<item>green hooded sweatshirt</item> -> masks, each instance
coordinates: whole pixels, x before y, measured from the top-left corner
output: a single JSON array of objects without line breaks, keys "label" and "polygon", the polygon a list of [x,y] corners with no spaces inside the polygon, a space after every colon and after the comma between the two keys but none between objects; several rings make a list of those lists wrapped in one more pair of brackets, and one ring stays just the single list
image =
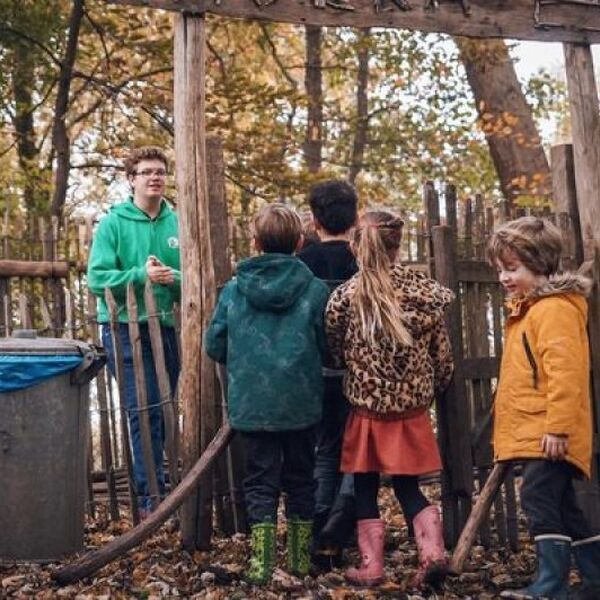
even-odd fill
[{"label": "green hooded sweatshirt", "polygon": [[229,419],[233,428],[243,431],[276,431],[304,429],[320,421],[322,410],[322,359],[326,345],[324,330],[324,311],[329,294],[327,286],[312,273],[300,259],[290,255],[270,253],[240,262],[236,276],[223,289],[204,340],[205,350],[211,358],[227,365],[228,379],[228,405]]},{"label": "green hooded sweatshirt", "polygon": [[138,308],[138,322],[147,322],[147,315],[144,300],[144,288],[147,278],[145,264],[150,255],[156,256],[163,264],[175,270],[175,283],[171,285],[154,284],[153,289],[160,320],[163,325],[173,326],[173,303],[180,300],[181,292],[181,280],[177,214],[169,207],[166,201],[162,200],[159,214],[153,219],[135,205],[131,196],[124,202],[113,206],[100,223],[95,234],[88,264],[88,288],[99,298],[98,315],[98,322],[105,323],[109,321],[109,315],[104,298],[104,291],[107,287],[111,289],[117,303],[119,312],[119,321],[127,323],[126,290],[130,281],[134,284]]}]

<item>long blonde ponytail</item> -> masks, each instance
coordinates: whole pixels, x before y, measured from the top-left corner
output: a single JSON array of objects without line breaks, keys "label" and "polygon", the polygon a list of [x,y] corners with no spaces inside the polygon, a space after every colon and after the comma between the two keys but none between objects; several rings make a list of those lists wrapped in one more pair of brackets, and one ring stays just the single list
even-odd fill
[{"label": "long blonde ponytail", "polygon": [[391,278],[392,257],[396,254],[400,245],[403,223],[401,219],[386,211],[378,210],[365,213],[354,233],[354,246],[359,269],[356,288],[352,301],[365,340],[372,345],[378,345],[381,337],[395,344],[412,345],[412,338],[404,323],[404,319],[399,300]]}]

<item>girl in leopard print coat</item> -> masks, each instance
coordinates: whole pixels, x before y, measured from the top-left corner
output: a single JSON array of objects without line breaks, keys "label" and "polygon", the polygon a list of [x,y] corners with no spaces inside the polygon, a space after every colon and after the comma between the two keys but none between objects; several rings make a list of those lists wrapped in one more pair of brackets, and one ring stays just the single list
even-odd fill
[{"label": "girl in leopard print coat", "polygon": [[420,273],[396,264],[402,233],[403,221],[388,211],[368,211],[361,219],[350,244],[357,258],[359,273],[336,289],[329,300],[326,312],[326,329],[332,354],[347,371],[344,384],[345,394],[353,407],[345,428],[341,465],[341,471],[354,474],[358,522],[358,537],[362,560],[361,567],[347,570],[347,580],[360,585],[375,585],[383,581],[383,549],[384,527],[377,504],[380,473],[391,475],[395,493],[407,518],[412,520],[419,554],[419,567],[414,585],[438,583],[445,576],[446,564],[439,511],[427,501],[418,486],[418,475],[441,469],[441,461],[428,410],[436,393],[446,387],[454,370],[449,341],[443,318],[444,309],[453,298],[452,292]]}]

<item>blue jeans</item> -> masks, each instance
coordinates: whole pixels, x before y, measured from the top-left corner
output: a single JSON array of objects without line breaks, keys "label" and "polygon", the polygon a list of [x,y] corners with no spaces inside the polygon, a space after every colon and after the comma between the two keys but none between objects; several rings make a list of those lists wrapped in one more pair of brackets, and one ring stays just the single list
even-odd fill
[{"label": "blue jeans", "polygon": [[342,376],[325,376],[324,381],[323,414],[322,419],[317,428],[317,436],[314,477],[317,485],[315,496],[315,518],[326,518],[338,493],[353,495],[353,475],[342,476],[340,469],[341,450],[346,420],[350,410],[350,406],[343,393]]},{"label": "blue jeans", "polygon": [[[119,323],[119,329],[124,367],[124,396],[121,400],[123,406],[127,410],[130,440],[133,457],[133,476],[140,509],[151,510],[152,502],[146,474],[140,428],[132,350],[127,323]],[[165,494],[165,481],[163,468],[164,428],[161,399],[155,370],[150,338],[147,324],[140,323],[140,334],[146,386],[153,455],[161,499]],[[175,390],[180,368],[176,335],[173,327],[161,327],[166,365],[172,392]],[[116,376],[114,349],[110,327],[103,324],[102,333],[102,341],[107,353],[108,367],[113,376]]]}]

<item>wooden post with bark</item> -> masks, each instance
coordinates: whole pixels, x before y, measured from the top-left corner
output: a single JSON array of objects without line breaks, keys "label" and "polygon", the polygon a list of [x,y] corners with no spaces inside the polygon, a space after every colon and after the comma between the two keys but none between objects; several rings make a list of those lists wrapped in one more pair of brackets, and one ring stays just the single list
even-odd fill
[{"label": "wooden post with bark", "polygon": [[[215,282],[210,240],[209,214],[207,192],[205,135],[205,21],[201,14],[182,13],[175,15],[174,76],[176,178],[178,199],[183,290],[182,315],[182,367],[179,385],[179,390],[184,418],[183,443],[184,471],[189,470],[213,437],[215,429],[214,402],[215,381],[213,364],[202,351],[202,337],[214,306]],[[184,504],[181,515],[183,545],[189,550],[209,548],[212,531],[212,471],[210,468],[202,478],[198,489]]]},{"label": "wooden post with bark", "polygon": [[577,193],[575,177],[573,148],[572,144],[562,144],[551,147],[552,189],[553,203],[557,218],[557,224],[560,228],[563,236],[563,268],[576,269],[583,261],[583,250],[579,212],[577,204]]},{"label": "wooden post with bark", "polygon": [[[584,261],[593,261],[594,290],[589,301],[590,306],[588,327],[590,343],[592,375],[592,396],[595,407],[594,433],[596,442],[600,435],[600,299],[598,295],[600,271],[598,267],[598,257],[600,250],[600,143],[600,116],[593,60],[590,45],[567,43],[564,47],[568,89],[571,112],[575,179],[577,202],[582,237]],[[582,506],[594,528],[600,527],[600,490],[597,485],[600,456],[596,443],[593,458],[593,469],[595,485],[585,485],[578,487],[578,497]]]},{"label": "wooden post with bark", "polygon": [[[225,193],[225,168],[222,144],[217,136],[208,136],[207,141],[207,176],[211,242],[216,286],[218,290],[231,278],[231,261],[227,201]],[[244,473],[244,457],[240,438],[234,438],[224,454],[219,458],[215,471],[215,496],[220,529],[227,534],[247,531],[247,521],[242,489],[242,481]],[[226,370],[217,364],[222,380],[216,387],[215,402],[215,416],[218,423],[227,419]]]},{"label": "wooden post with bark", "polygon": [[322,60],[321,56],[322,40],[322,32],[321,27],[307,26],[305,30],[306,57],[305,80],[305,86],[308,103],[307,126],[304,147],[304,156],[309,173],[317,173],[321,168],[322,158],[323,130]]}]

